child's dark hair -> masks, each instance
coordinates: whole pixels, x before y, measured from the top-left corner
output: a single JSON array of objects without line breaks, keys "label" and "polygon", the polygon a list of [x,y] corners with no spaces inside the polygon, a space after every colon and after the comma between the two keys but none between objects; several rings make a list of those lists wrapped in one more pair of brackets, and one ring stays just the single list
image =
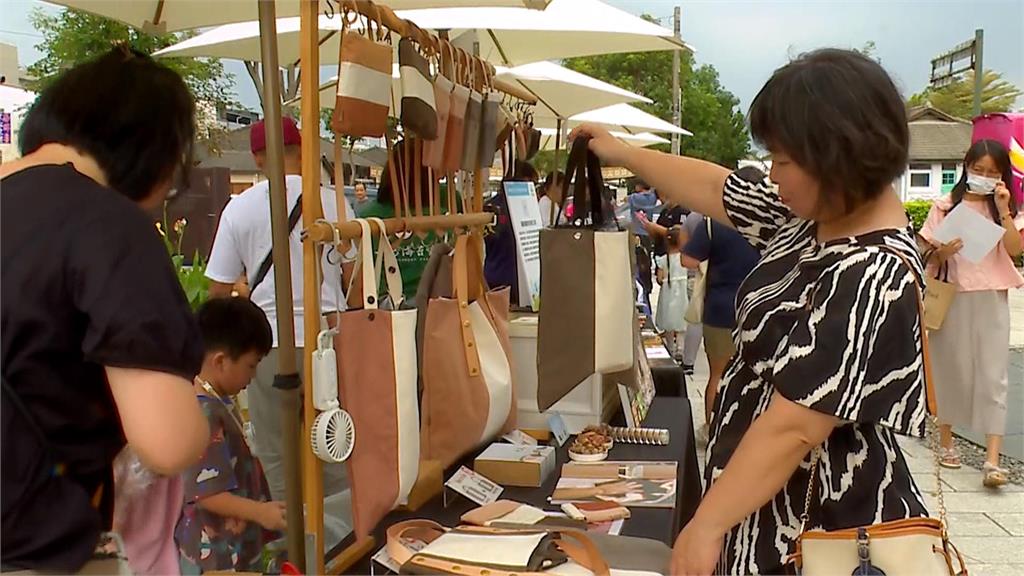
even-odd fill
[{"label": "child's dark hair", "polygon": [[273,341],[271,327],[264,311],[248,299],[239,297],[212,299],[203,304],[197,312],[197,318],[200,328],[206,353],[208,354],[220,351],[227,353],[232,359],[236,359],[249,352],[255,352],[262,356],[266,355],[272,347]]}]

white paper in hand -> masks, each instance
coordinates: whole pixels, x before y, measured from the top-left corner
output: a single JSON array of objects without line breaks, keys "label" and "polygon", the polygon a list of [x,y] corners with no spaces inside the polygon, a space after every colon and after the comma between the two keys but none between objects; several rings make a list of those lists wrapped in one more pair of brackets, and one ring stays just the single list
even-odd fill
[{"label": "white paper in hand", "polygon": [[934,233],[934,237],[938,242],[947,243],[957,238],[961,239],[964,245],[959,254],[969,261],[976,264],[980,262],[996,245],[1003,237],[1005,230],[994,222],[963,203],[949,213]]}]

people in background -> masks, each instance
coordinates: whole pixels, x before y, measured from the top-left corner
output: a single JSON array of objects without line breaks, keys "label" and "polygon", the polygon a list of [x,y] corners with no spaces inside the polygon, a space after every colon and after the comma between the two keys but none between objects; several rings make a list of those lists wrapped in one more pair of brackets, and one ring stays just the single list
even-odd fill
[{"label": "people in background", "polygon": [[[648,181],[667,198],[737,230],[762,256],[737,295],[737,351],[718,387],[705,472],[708,488],[697,510],[676,541],[671,569],[672,574],[708,575],[713,573],[782,574],[803,529],[839,530],[928,515],[895,435],[923,436],[926,413],[920,314],[921,261],[901,202],[891,184],[907,167],[909,140],[905,103],[890,77],[877,62],[854,51],[827,49],[804,54],[776,71],[754,99],[749,116],[754,139],[772,152],[771,180],[751,168],[735,172],[707,162],[629,146],[596,125],[582,125],[573,134],[590,136],[589,147],[609,165],[622,166]],[[805,511],[811,475],[817,480]]]},{"label": "people in background", "polygon": [[[395,180],[401,188],[395,191],[389,171],[391,161],[396,158],[404,158],[406,141],[402,139],[393,145],[393,150],[381,176],[376,199],[367,204],[359,213],[360,218],[394,218],[396,214],[396,204],[403,213],[407,204],[410,211],[415,210],[414,193],[415,180],[413,171],[401,169],[396,172]],[[417,289],[430,256],[431,249],[440,239],[436,232],[431,231],[421,234],[414,234],[400,241],[392,239],[403,282],[403,292],[406,305],[414,305]],[[431,177],[427,168],[420,168],[420,202],[425,212],[431,204],[428,183]],[[438,186],[436,192],[442,215],[448,213],[447,187]],[[404,193],[407,203],[402,200]]]},{"label": "people in background", "polygon": [[212,571],[265,572],[267,568],[260,562],[265,545],[279,536],[286,526],[284,502],[271,501],[269,488],[261,466],[249,451],[240,411],[233,398],[250,384],[262,359],[272,348],[273,338],[270,324],[261,308],[248,299],[230,297],[210,300],[201,307],[197,314],[205,350],[204,362],[193,386],[209,426],[211,440],[201,459],[181,474],[184,487],[184,507],[174,535],[181,553],[182,573],[189,574]]},{"label": "people in background", "polygon": [[[251,300],[263,310],[270,322],[273,336],[273,348],[263,360],[247,393],[249,414],[252,422],[254,451],[261,461],[275,499],[283,499],[285,494],[284,455],[281,406],[281,392],[273,386],[279,363],[275,280],[271,257],[272,244],[269,182],[265,180],[244,191],[228,203],[222,212],[205,274],[211,280],[210,297],[231,297],[236,280],[243,275],[247,277]],[[297,365],[301,376],[303,372],[304,323],[302,247],[301,234],[302,155],[300,130],[293,119],[282,118],[282,129],[287,208],[290,222],[295,222],[288,233]],[[346,310],[342,287],[347,285],[355,254],[354,248],[343,254],[334,248],[324,249],[321,264],[323,275],[320,312],[310,312],[316,317]],[[267,162],[265,121],[259,121],[250,128],[251,151],[258,169],[265,172]],[[329,495],[343,490],[346,486],[344,466],[339,464],[324,464],[325,492]],[[333,189],[321,187],[320,198],[325,220],[337,222],[339,198]],[[344,204],[349,220],[356,215],[346,199]]]},{"label": "people in background", "polygon": [[687,275],[682,260],[682,249],[688,241],[685,231],[681,226],[676,225],[669,229],[664,240],[666,253],[656,257],[657,267],[657,280],[661,287],[659,294],[655,323],[657,329],[661,331],[667,348],[674,357],[681,357],[682,337],[686,325],[684,317],[688,303],[686,288]]},{"label": "people in background", "polygon": [[740,286],[758,262],[760,255],[744,238],[739,232],[723,224],[705,218],[702,226],[698,226],[683,251],[682,263],[691,270],[699,270],[700,262],[706,262],[704,301],[702,328],[705,352],[709,366],[709,377],[705,390],[705,424],[701,435],[706,437],[712,424],[712,411],[721,379],[730,360],[736,352],[733,333],[737,326],[736,299]]},{"label": "people in background", "polygon": [[49,573],[127,573],[123,555],[97,556],[101,533],[112,527],[115,493],[110,465],[127,441],[143,466],[158,474],[175,475],[200,457],[209,437],[206,421],[188,384],[203,362],[199,331],[164,246],[147,211],[160,209],[176,177],[191,167],[195,107],[189,91],[178,74],[140,53],[118,46],[97,58],[63,72],[37,99],[22,124],[20,146],[23,157],[0,165],[3,206],[0,230],[2,373],[2,536],[0,558],[4,571],[31,570]]},{"label": "people in background", "polygon": [[[938,405],[942,451],[941,462],[946,467],[959,469],[961,462],[953,443],[952,426],[963,427],[986,435],[987,458],[983,468],[983,484],[991,488],[1007,484],[1007,471],[1000,466],[1000,454],[1007,416],[1009,325],[1008,290],[1024,287],[1024,280],[1012,261],[1022,253],[1021,231],[1024,227],[1024,217],[1019,212],[1008,186],[1013,182],[1009,154],[999,141],[981,140],[971,146],[964,160],[964,173],[949,195],[935,201],[920,233],[933,249],[926,251],[929,274],[955,283],[957,290],[940,329],[930,332],[931,356]],[[944,244],[935,238],[936,232],[951,212],[956,208],[972,210],[1004,229],[1004,235],[980,262],[974,262],[960,254],[964,243],[958,238]]]},{"label": "people in background", "polygon": [[[514,305],[519,302],[518,260],[515,236],[504,187],[499,192],[485,203],[486,209],[495,213],[496,223],[492,232],[484,237],[486,255],[484,265],[484,276],[489,286],[493,288],[507,286],[511,288],[510,297]],[[506,181],[529,182],[536,182],[538,174],[535,168],[528,162],[517,160],[514,165],[514,170],[511,178],[506,178]]]},{"label": "people in background", "polygon": [[543,184],[538,189],[539,203],[542,225],[546,228],[550,227],[555,223],[560,224],[564,222],[565,216],[559,214],[562,201],[562,190],[565,179],[565,174],[560,171],[552,171],[547,176]]},{"label": "people in background", "polygon": [[[695,323],[687,323],[681,362],[683,370],[686,375],[693,375],[695,362],[699,351],[703,336],[703,326],[699,321]],[[687,214],[683,224],[688,238],[692,238],[699,227],[704,226],[705,217],[698,212],[692,211]],[[687,268],[687,293],[692,302],[694,287],[702,275],[701,269]]]},{"label": "people in background", "polygon": [[636,255],[637,278],[643,289],[643,296],[649,308],[651,303],[650,297],[653,291],[653,281],[652,277],[654,242],[644,225],[644,220],[656,219],[659,198],[647,183],[641,179],[636,179],[634,183],[634,191],[627,198],[633,233],[637,236]]},{"label": "people in background", "polygon": [[367,194],[366,185],[362,182],[357,182],[354,186],[354,193],[355,197],[354,208],[357,213],[361,212],[371,201]]}]

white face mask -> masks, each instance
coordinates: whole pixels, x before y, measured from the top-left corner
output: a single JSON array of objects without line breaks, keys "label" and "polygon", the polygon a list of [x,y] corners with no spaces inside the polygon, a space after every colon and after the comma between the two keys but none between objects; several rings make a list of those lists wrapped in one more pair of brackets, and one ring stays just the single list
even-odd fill
[{"label": "white face mask", "polygon": [[967,179],[967,184],[970,191],[972,193],[980,195],[993,195],[999,179],[986,177],[969,173]]}]

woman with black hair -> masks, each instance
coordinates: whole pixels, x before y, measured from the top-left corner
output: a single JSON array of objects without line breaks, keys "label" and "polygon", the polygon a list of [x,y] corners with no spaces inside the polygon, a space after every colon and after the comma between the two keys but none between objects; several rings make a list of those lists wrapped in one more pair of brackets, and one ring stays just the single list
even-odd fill
[{"label": "woman with black hair", "polygon": [[[953,444],[952,425],[964,427],[986,435],[987,459],[983,467],[983,485],[996,488],[1007,483],[1007,471],[999,466],[1000,452],[1007,416],[1009,325],[1008,290],[1024,287],[1024,280],[1012,261],[1021,254],[1024,223],[1008,187],[1013,183],[1010,159],[1007,149],[995,140],[980,140],[970,147],[965,156],[963,173],[949,196],[935,201],[920,234],[933,248],[925,253],[929,273],[936,277],[948,270],[948,280],[958,287],[941,328],[931,333],[933,371],[938,401],[943,467],[960,468],[960,458]],[[946,244],[937,241],[933,235],[945,218],[958,206],[971,209],[1004,229],[1004,236],[980,262],[972,262],[959,254],[963,244],[958,238]]]},{"label": "woman with black hair", "polygon": [[[210,435],[190,383],[203,362],[201,337],[166,250],[145,210],[161,206],[179,172],[191,166],[195,106],[186,85],[176,73],[141,54],[118,47],[96,59],[69,70],[43,91],[27,115],[21,131],[22,158],[0,166],[2,194],[2,339],[3,405],[2,538],[2,571],[25,569],[66,573],[77,572],[93,558],[102,532],[111,528],[114,495],[111,463],[127,441],[146,468],[163,475],[174,475],[199,459]],[[124,567],[107,564],[89,569],[109,574]]]},{"label": "woman with black hair", "polygon": [[[921,261],[901,202],[891,186],[907,165],[909,138],[904,101],[881,65],[853,51],[826,49],[805,54],[775,72],[753,101],[749,115],[752,134],[774,156],[770,178],[749,169],[736,172],[704,161],[628,146],[597,126],[585,125],[574,130],[574,137],[590,137],[589,147],[609,165],[623,166],[654,186],[664,197],[738,231],[762,256],[737,293],[736,353],[725,369],[714,404],[705,477],[708,487],[699,508],[675,542],[672,574],[782,574],[803,528],[835,530],[928,515],[895,435],[923,436],[926,413],[918,287],[922,282]],[[806,497],[810,503],[805,527],[801,522]],[[808,498],[811,475],[816,485]]]}]

